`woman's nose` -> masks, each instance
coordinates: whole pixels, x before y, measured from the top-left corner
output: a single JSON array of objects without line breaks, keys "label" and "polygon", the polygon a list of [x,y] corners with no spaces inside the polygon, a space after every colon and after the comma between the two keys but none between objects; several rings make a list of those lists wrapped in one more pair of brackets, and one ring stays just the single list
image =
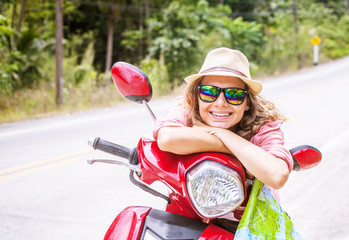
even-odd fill
[{"label": "woman's nose", "polygon": [[224,96],[224,93],[222,92],[221,91],[218,97],[214,103],[216,103],[217,106],[226,106],[228,104]]}]

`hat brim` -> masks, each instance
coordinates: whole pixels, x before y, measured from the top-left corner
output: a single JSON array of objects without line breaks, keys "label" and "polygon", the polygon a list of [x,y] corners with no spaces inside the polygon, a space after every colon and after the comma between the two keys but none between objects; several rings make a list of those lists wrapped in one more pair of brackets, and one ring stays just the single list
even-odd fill
[{"label": "hat brim", "polygon": [[187,77],[183,80],[189,84],[194,81],[200,78],[200,77],[209,76],[221,76],[236,77],[240,79],[247,84],[251,91],[252,91],[253,95],[255,95],[259,94],[262,90],[262,86],[261,82],[246,77],[240,76],[240,75],[228,72],[220,72],[216,71],[218,72],[212,72],[201,74],[194,74]]}]

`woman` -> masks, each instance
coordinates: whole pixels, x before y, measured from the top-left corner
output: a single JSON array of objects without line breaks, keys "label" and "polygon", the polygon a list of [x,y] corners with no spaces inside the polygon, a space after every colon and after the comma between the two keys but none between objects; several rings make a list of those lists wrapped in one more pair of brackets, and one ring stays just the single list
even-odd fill
[{"label": "woman", "polygon": [[272,103],[264,99],[258,95],[262,89],[261,83],[250,78],[249,63],[244,54],[239,51],[226,48],[218,48],[209,52],[198,74],[189,75],[185,80],[188,84],[184,97],[177,98],[177,104],[166,116],[158,118],[154,130],[154,138],[157,139],[158,145],[161,150],[179,154],[186,154],[209,151],[221,152],[235,155],[246,169],[250,179],[255,177],[268,186],[278,201],[278,196],[275,190],[281,188],[285,183],[293,166],[293,161],[291,155],[284,147],[283,134],[280,128],[285,117],[279,113]]}]

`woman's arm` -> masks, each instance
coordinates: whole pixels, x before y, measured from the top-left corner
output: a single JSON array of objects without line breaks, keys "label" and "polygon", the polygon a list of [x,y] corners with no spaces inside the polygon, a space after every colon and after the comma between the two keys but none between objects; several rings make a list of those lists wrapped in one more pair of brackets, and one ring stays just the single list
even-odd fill
[{"label": "woman's arm", "polygon": [[187,154],[212,151],[214,152],[231,153],[231,152],[222,142],[219,138],[215,136],[204,131],[200,128],[190,127],[162,127],[158,132],[157,141],[158,145],[161,150],[183,155]]},{"label": "woman's arm", "polygon": [[234,133],[228,130],[219,128],[213,128],[207,127],[206,131],[211,134],[218,137],[222,142],[240,161],[248,171],[252,174],[258,179],[264,183],[276,189],[280,189],[286,182],[288,178],[289,174],[289,169],[287,163],[282,159],[277,158],[260,147],[246,140]]},{"label": "woman's arm", "polygon": [[237,135],[229,130],[220,128],[202,127],[162,127],[158,133],[158,145],[161,150],[183,155],[187,154],[212,151],[232,154],[236,156],[248,171],[254,176],[264,183],[276,189],[280,189],[286,182],[289,175],[289,171],[287,163],[283,160],[275,157],[263,149]]}]

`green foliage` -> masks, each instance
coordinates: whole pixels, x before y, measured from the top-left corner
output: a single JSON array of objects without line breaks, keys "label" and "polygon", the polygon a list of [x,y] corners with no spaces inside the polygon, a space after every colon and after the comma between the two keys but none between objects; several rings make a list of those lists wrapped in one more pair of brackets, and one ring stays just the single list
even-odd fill
[{"label": "green foliage", "polygon": [[297,13],[298,19],[298,34],[295,33],[295,25],[293,13],[291,7],[289,0],[281,6],[276,6],[275,13],[264,25],[266,30],[266,35],[267,43],[260,55],[258,63],[262,72],[269,74],[278,73],[290,70],[294,70],[302,66],[306,66],[312,64],[313,51],[313,47],[310,41],[315,35],[319,36],[322,40],[320,47],[320,57],[325,58],[331,58],[342,57],[348,54],[347,46],[349,41],[348,32],[349,23],[345,20],[349,16],[338,17],[336,9],[328,7],[322,3],[311,1],[303,1],[302,4],[298,3]]},{"label": "green foliage", "polygon": [[0,15],[0,43],[3,44],[7,41],[6,40],[5,38],[14,34],[14,30],[9,26],[9,22],[8,18],[1,14]]},{"label": "green foliage", "polygon": [[[185,5],[178,2],[174,1],[165,9],[161,15],[148,19],[147,23],[152,30],[152,40],[148,55],[152,58],[158,58],[163,55],[168,71],[170,79],[170,83],[174,86],[182,83],[182,79],[187,75],[197,71],[205,55],[209,49],[220,46],[225,46],[239,49],[244,52],[248,57],[253,58],[258,56],[258,51],[265,42],[262,25],[252,22],[244,22],[242,18],[230,19],[231,9],[223,5],[209,6],[207,0],[199,0],[196,5]],[[140,38],[145,37],[137,30],[129,30],[124,35],[123,44],[130,49],[136,46]]]},{"label": "green foliage", "polygon": [[227,18],[223,18],[223,23],[221,27],[220,26],[221,31],[228,31],[229,36],[230,40],[230,46],[233,48],[238,49],[244,53],[249,59],[253,60],[258,58],[260,54],[259,54],[264,45],[266,41],[264,37],[263,26],[254,22],[249,22],[243,21],[241,17],[233,19]]},{"label": "green foliage", "polygon": [[7,49],[9,45],[9,41],[10,37],[14,34],[14,30],[9,26],[9,22],[7,18],[4,16],[0,14],[0,93],[10,94],[12,91],[11,77],[11,73],[17,68],[17,65],[13,64],[11,64],[6,60],[9,56]]},{"label": "green foliage", "polygon": [[[71,56],[65,58],[63,63],[64,65],[63,78],[65,79],[66,85],[71,88],[75,86],[75,85],[86,84],[96,79],[97,73],[93,67],[93,63],[95,55],[94,46],[94,41],[90,39],[91,34],[87,34],[80,38],[74,38],[78,41],[73,41],[69,44],[72,52],[70,54]],[[81,44],[86,44],[86,41],[90,41],[82,55],[78,54],[73,51],[78,48],[77,46]]]},{"label": "green foliage", "polygon": [[292,59],[296,59],[296,44],[295,46],[296,39],[294,31],[293,24],[292,15],[285,14],[281,13],[276,13],[273,20],[273,26],[266,27],[267,37],[267,43],[265,47],[261,53],[258,63],[259,64],[263,65],[265,73],[278,73],[288,67],[295,69],[297,63]]},{"label": "green foliage", "polygon": [[145,37],[145,33],[144,31],[134,30],[128,30],[123,33],[123,38],[124,38],[121,42],[122,45],[126,48],[130,50],[137,49],[135,48],[139,45],[140,39],[141,39]]},{"label": "green foliage", "polygon": [[343,6],[343,1],[327,1],[329,2],[325,5],[321,3],[315,3],[311,2],[303,6],[300,11],[301,20],[302,27],[307,32],[300,39],[307,39],[308,46],[310,45],[309,42],[311,38],[317,35],[322,39],[322,43],[320,44],[321,52],[324,57],[332,59],[339,58],[345,56],[349,54],[349,15],[339,11],[338,7]]},{"label": "green foliage", "polygon": [[153,30],[154,37],[149,51],[151,57],[158,57],[163,54],[169,73],[171,83],[175,85],[181,82],[181,78],[193,69],[189,68],[196,62],[198,44],[200,37],[203,33],[205,25],[200,20],[200,14],[194,14],[196,10],[194,6],[184,6],[175,1],[174,1],[165,9],[160,19],[152,19],[148,22]]},{"label": "green foliage", "polygon": [[16,69],[16,65],[6,65],[0,64],[0,94],[6,94],[10,95],[12,93],[11,76],[11,72],[15,70]]},{"label": "green foliage", "polygon": [[14,30],[10,27],[10,23],[8,19],[2,15],[0,15],[0,53],[2,56],[0,63],[1,68],[0,73],[2,77],[1,83],[1,92],[10,95],[15,91],[19,89],[31,87],[35,84],[38,84],[40,81],[49,80],[49,73],[42,71],[42,67],[47,60],[50,48],[52,49],[52,41],[41,38],[42,33],[47,31],[42,27],[32,28],[25,26],[21,28],[25,29],[20,34],[16,35]]},{"label": "green foliage", "polygon": [[153,93],[154,91],[155,95],[163,95],[169,93],[170,88],[171,90],[170,83],[167,68],[164,62],[164,58],[161,54],[159,61],[158,59],[150,58],[149,57],[142,60],[140,64],[140,69],[146,73],[150,80],[153,88]]},{"label": "green foliage", "polygon": [[[311,38],[316,35],[323,39],[320,48],[320,59],[333,59],[349,55],[349,19],[346,7],[346,0],[296,0],[298,17],[298,30],[296,34],[293,10],[293,0],[227,0],[223,1],[205,0],[149,0],[149,17],[145,19],[147,7],[138,1],[132,0],[127,1],[123,0],[87,0],[85,1],[64,1],[64,60],[63,64],[65,105],[70,103],[69,107],[86,108],[82,101],[94,106],[100,102],[104,105],[115,91],[105,90],[103,77],[105,64],[108,19],[111,7],[115,18],[113,48],[113,61],[125,61],[139,66],[151,78],[155,95],[159,92],[165,93],[182,83],[185,76],[197,72],[209,50],[222,46],[238,49],[245,53],[250,61],[253,74],[273,74],[292,70],[312,64],[312,51]],[[55,1],[27,1],[27,7],[20,32],[16,31],[13,26],[17,26],[20,7],[20,0],[7,0],[0,3],[0,109],[12,109],[23,108],[25,113],[36,114],[39,110],[28,110],[32,108],[48,111],[54,110],[55,76]],[[40,99],[29,94],[36,94],[45,98],[47,105],[40,103]]]},{"label": "green foliage", "polygon": [[330,21],[326,24],[321,26],[318,31],[323,40],[322,50],[326,56],[332,59],[340,58],[349,55],[349,15],[344,15],[337,21]]}]

